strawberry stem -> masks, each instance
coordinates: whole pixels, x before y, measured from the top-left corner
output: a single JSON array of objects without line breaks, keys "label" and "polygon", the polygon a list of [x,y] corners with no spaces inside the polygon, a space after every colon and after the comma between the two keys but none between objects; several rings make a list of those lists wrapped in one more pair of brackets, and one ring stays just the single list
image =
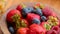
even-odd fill
[{"label": "strawberry stem", "polygon": [[14,21],[16,25],[16,29],[20,28],[20,24],[21,20],[20,19],[20,15],[16,14],[13,16],[12,15],[13,23]]},{"label": "strawberry stem", "polygon": [[26,25],[24,20],[21,21],[21,26],[24,27],[28,26]]},{"label": "strawberry stem", "polygon": [[46,30],[50,30],[51,28],[52,27],[48,24],[44,24],[44,28],[45,26]]},{"label": "strawberry stem", "polygon": [[16,25],[16,29],[20,28],[21,27],[26,27],[25,21],[20,19],[20,15],[16,14],[12,17],[13,19],[13,23],[14,21]]}]

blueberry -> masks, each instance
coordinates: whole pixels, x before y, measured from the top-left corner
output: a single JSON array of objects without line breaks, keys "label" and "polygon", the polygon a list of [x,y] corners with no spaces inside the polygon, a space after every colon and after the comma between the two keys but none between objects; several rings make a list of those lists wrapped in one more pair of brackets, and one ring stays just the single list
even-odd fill
[{"label": "blueberry", "polygon": [[22,11],[22,16],[25,17],[26,17],[27,14],[31,12],[32,12],[33,8],[31,7],[25,7],[27,8],[23,8]]},{"label": "blueberry", "polygon": [[8,28],[10,33],[13,34],[15,31],[13,27],[12,26],[8,26],[10,27]]},{"label": "blueberry", "polygon": [[43,14],[41,9],[39,8],[37,8],[33,10],[32,13],[38,14],[38,15],[42,16]]},{"label": "blueberry", "polygon": [[37,10],[35,10],[35,9],[30,13],[35,13],[35,15]]},{"label": "blueberry", "polygon": [[23,11],[27,13],[31,12],[33,9],[32,7],[27,7],[22,9],[24,10]]},{"label": "blueberry", "polygon": [[36,13],[40,15],[41,17],[43,15],[42,10],[40,8],[36,8]]},{"label": "blueberry", "polygon": [[39,24],[40,24],[40,20],[35,18],[35,19],[32,20],[32,23]]},{"label": "blueberry", "polygon": [[47,19],[45,16],[41,16],[41,20],[44,21],[48,20]]}]

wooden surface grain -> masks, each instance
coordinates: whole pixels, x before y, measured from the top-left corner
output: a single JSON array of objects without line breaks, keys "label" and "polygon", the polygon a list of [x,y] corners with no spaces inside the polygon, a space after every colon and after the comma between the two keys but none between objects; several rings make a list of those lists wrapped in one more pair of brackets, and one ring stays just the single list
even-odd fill
[{"label": "wooden surface grain", "polygon": [[36,2],[40,2],[44,4],[46,4],[53,7],[54,8],[59,11],[60,11],[60,0],[6,0],[8,1],[7,4],[6,9],[13,5],[20,3],[27,2],[28,3],[29,2],[33,2],[31,3]]},{"label": "wooden surface grain", "polygon": [[[49,6],[50,6],[56,10],[58,15],[60,16],[60,0],[7,0],[7,5],[5,6],[5,10],[6,10],[14,5],[25,2],[29,3],[28,2],[34,3],[32,2],[42,2],[40,3],[45,4]],[[0,24],[1,28],[4,33],[5,34],[9,34],[8,30],[6,26],[4,18],[6,17],[2,17],[1,19],[0,17]]]}]

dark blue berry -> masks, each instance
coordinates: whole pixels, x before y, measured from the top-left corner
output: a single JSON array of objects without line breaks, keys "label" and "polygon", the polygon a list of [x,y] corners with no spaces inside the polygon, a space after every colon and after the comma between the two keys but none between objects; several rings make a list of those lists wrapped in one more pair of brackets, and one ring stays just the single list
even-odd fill
[{"label": "dark blue berry", "polygon": [[36,8],[37,11],[35,12],[41,16],[43,15],[42,10],[40,8]]},{"label": "dark blue berry", "polygon": [[11,26],[8,28],[10,33],[13,34],[15,31],[13,27]]},{"label": "dark blue berry", "polygon": [[33,13],[35,13],[35,15],[37,10],[34,9],[32,12]]},{"label": "dark blue berry", "polygon": [[48,20],[47,19],[45,16],[41,16],[41,20],[44,21]]},{"label": "dark blue berry", "polygon": [[23,8],[22,11],[22,16],[25,17],[26,17],[27,14],[31,12],[32,12],[33,8],[31,7],[25,7],[27,8]]},{"label": "dark blue berry", "polygon": [[41,23],[40,20],[35,18],[35,19],[32,20],[32,23],[39,24]]},{"label": "dark blue berry", "polygon": [[32,13],[38,14],[38,15],[42,16],[43,14],[41,9],[39,8],[37,8],[33,10]]}]

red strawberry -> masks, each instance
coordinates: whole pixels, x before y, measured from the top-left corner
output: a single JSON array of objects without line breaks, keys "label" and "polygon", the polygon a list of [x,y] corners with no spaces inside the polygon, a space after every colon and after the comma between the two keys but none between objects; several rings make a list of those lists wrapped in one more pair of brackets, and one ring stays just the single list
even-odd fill
[{"label": "red strawberry", "polygon": [[57,17],[57,16],[53,11],[50,16]]},{"label": "red strawberry", "polygon": [[52,16],[56,17],[56,15],[50,7],[44,7],[42,10],[43,14],[46,16]]},{"label": "red strawberry", "polygon": [[59,23],[58,27],[59,26],[60,29],[60,19],[58,18]]},{"label": "red strawberry", "polygon": [[29,30],[28,34],[37,34],[37,32],[32,30]]},{"label": "red strawberry", "polygon": [[20,5],[18,5],[16,9],[20,11],[21,9],[22,11],[22,6]]},{"label": "red strawberry", "polygon": [[44,24],[49,24],[47,22],[43,22],[39,25],[43,27],[44,27]]},{"label": "red strawberry", "polygon": [[27,19],[30,23],[30,25],[33,19],[37,19],[40,20],[40,16],[36,14],[32,13],[28,13],[27,15]]},{"label": "red strawberry", "polygon": [[34,19],[35,18],[40,19],[40,16],[36,14],[32,13],[28,13],[27,15],[27,19],[30,20]]},{"label": "red strawberry", "polygon": [[46,30],[44,29],[40,26],[36,24],[32,24],[30,27],[30,31],[31,33],[29,34],[45,34]]},{"label": "red strawberry", "polygon": [[20,28],[17,30],[17,34],[27,34],[27,33],[29,29],[27,28]]},{"label": "red strawberry", "polygon": [[[19,11],[15,9],[11,10],[10,10],[7,15],[6,18],[7,21],[9,22],[13,22],[14,20],[15,19],[20,19],[21,15]],[[16,17],[16,18],[12,18],[15,17]],[[17,17],[18,17],[19,18],[17,18]]]},{"label": "red strawberry", "polygon": [[58,29],[57,34],[60,34],[60,27],[59,30]]},{"label": "red strawberry", "polygon": [[49,32],[48,30],[46,34],[56,34],[58,33],[54,30],[49,30]]},{"label": "red strawberry", "polygon": [[58,31],[59,29],[59,27],[58,26],[54,26],[53,25],[52,30]]}]

